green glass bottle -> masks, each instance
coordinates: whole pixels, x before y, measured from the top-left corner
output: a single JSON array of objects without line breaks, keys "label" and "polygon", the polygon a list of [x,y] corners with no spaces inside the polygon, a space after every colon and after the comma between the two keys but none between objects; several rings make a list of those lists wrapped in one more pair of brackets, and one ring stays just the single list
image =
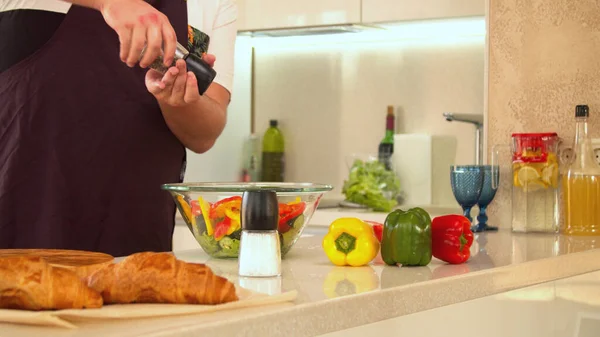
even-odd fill
[{"label": "green glass bottle", "polygon": [[386,127],[385,136],[379,145],[378,154],[378,158],[381,163],[383,163],[387,170],[392,170],[392,164],[391,160],[394,150],[395,119],[394,110],[394,106],[388,106],[386,121]]},{"label": "green glass bottle", "polygon": [[265,133],[263,139],[262,164],[262,182],[284,182],[284,138],[282,133],[278,126],[278,120],[270,120],[270,126]]}]

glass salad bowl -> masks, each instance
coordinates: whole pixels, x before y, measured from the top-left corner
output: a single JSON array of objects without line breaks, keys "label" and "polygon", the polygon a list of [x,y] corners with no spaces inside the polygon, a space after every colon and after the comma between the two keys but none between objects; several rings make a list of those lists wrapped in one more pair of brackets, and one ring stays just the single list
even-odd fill
[{"label": "glass salad bowl", "polygon": [[279,219],[278,228],[281,244],[281,252],[282,256],[288,253],[299,237],[315,211],[322,196],[328,191],[332,190],[332,186],[328,185],[305,183],[181,183],[179,184],[163,184],[162,189],[170,192],[182,217],[196,240],[205,252],[212,257],[219,258],[238,258],[241,234],[240,211],[243,192],[256,189],[271,190],[276,192],[279,204]]}]

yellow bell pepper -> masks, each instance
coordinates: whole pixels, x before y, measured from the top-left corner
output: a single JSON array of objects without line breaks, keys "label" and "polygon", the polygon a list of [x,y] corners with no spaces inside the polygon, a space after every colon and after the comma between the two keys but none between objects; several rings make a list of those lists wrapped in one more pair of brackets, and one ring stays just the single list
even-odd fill
[{"label": "yellow bell pepper", "polygon": [[377,256],[380,247],[377,239],[371,226],[365,222],[357,218],[341,218],[334,221],[329,227],[329,231],[324,238],[322,244],[326,254],[332,263],[338,266],[343,266],[347,265],[354,266],[362,266],[367,264]]}]

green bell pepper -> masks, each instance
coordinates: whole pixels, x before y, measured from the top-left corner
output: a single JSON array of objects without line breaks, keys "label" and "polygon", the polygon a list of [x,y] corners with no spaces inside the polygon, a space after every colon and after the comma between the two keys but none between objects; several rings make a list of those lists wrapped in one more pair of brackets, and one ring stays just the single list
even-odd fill
[{"label": "green bell pepper", "polygon": [[400,264],[406,266],[425,266],[429,264],[432,259],[432,242],[431,219],[428,213],[424,210],[420,208],[413,208],[406,211],[399,209],[392,212],[387,216],[384,225],[381,247],[381,255],[384,262],[389,265],[393,265]]}]

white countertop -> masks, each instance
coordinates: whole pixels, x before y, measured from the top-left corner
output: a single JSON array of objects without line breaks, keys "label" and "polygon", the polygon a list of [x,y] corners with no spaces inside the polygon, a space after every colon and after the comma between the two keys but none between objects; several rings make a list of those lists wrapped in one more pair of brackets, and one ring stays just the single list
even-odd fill
[{"label": "white countertop", "polygon": [[[475,337],[600,337],[600,272],[593,272],[486,297],[366,325],[357,328],[326,334],[321,337],[360,337],[364,336],[395,337],[402,331],[406,336]],[[431,322],[444,322],[439,324],[431,324]]]},{"label": "white countertop", "polygon": [[[41,335],[45,337],[66,336],[196,336],[203,335],[228,336],[270,336],[289,335],[292,330],[294,336],[315,336],[392,319],[448,305],[459,303],[532,285],[600,270],[600,238],[585,238],[532,234],[513,234],[508,231],[478,235],[472,250],[473,256],[467,264],[452,266],[435,259],[426,267],[389,267],[377,262],[365,267],[335,267],[329,262],[322,249],[320,236],[306,236],[300,239],[283,261],[283,274],[279,291],[297,290],[299,295],[295,303],[230,312],[147,320],[114,321],[103,324],[85,323],[77,330],[47,329],[0,324],[0,337]],[[216,272],[239,284],[236,260],[210,259],[201,249],[175,252],[178,258],[189,261],[206,263]],[[262,280],[263,285],[278,286],[271,280]],[[455,330],[457,336],[464,336],[463,328]]]}]

